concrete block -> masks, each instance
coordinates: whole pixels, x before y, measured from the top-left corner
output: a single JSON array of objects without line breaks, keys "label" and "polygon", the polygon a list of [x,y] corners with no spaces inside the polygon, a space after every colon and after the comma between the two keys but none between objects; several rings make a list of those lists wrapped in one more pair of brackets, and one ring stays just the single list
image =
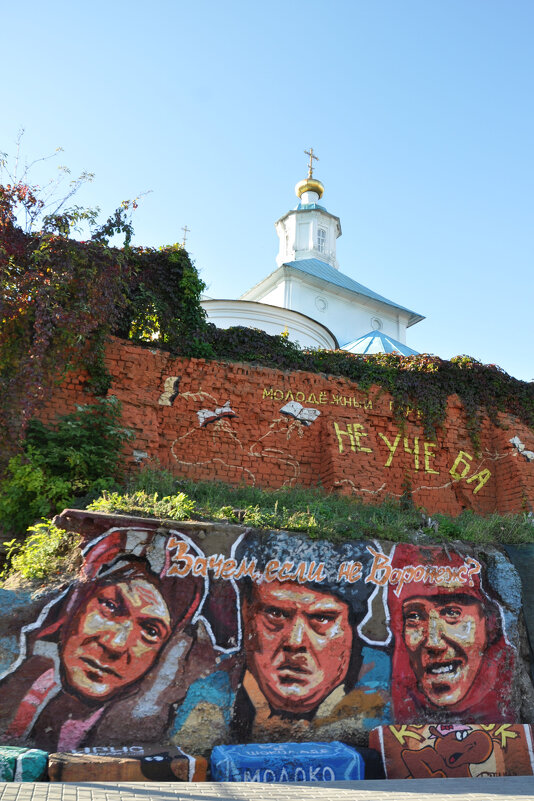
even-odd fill
[{"label": "concrete block", "polygon": [[201,757],[191,757],[175,746],[140,746],[94,747],[71,753],[54,753],[49,755],[48,775],[51,782],[119,781],[138,782],[153,781],[157,782],[168,781],[206,781],[207,761]]},{"label": "concrete block", "polygon": [[340,742],[275,743],[229,746],[216,746],[211,753],[211,777],[217,781],[286,783],[304,781],[315,781],[319,782],[364,779],[364,762],[358,751]]},{"label": "concrete block", "polygon": [[46,775],[48,754],[44,751],[33,749],[9,746],[0,746],[0,782],[33,782],[42,780]]}]

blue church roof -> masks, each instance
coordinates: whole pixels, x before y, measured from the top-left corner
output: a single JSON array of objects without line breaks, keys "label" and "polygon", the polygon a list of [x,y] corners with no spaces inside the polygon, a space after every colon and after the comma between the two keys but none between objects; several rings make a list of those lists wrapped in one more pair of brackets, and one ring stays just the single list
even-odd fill
[{"label": "blue church roof", "polygon": [[342,346],[341,350],[344,350],[359,354],[390,353],[398,353],[403,356],[418,355],[418,352],[389,336],[377,330],[374,330],[353,341]]},{"label": "blue church roof", "polygon": [[327,210],[326,208],[316,203],[299,203],[295,208],[295,210],[311,210],[318,209],[326,212]]},{"label": "blue church roof", "polygon": [[423,316],[382,296],[349,277],[325,262],[318,259],[313,258],[293,261],[283,264],[311,276],[318,278],[342,288],[381,302],[398,309],[409,313],[412,318],[408,324],[411,325],[423,319]]}]

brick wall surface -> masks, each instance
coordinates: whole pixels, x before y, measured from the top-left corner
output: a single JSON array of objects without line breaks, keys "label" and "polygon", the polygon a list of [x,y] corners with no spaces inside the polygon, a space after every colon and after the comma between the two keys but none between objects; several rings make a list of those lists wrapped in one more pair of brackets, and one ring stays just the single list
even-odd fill
[{"label": "brick wall surface", "polygon": [[[499,428],[485,418],[482,426],[480,455],[476,453],[468,434],[461,404],[455,396],[449,398],[446,421],[434,442],[426,437],[416,414],[409,414],[402,429],[393,417],[390,396],[374,385],[367,395],[345,378],[296,371],[287,372],[241,363],[222,363],[197,359],[172,358],[164,351],[141,348],[114,338],[107,348],[106,364],[113,378],[110,392],[122,402],[124,425],[136,432],[125,448],[125,460],[135,469],[134,450],[142,463],[153,459],[178,475],[193,479],[213,479],[273,488],[285,485],[317,486],[358,496],[370,503],[411,492],[415,503],[430,512],[457,514],[467,508],[482,513],[531,510],[534,503],[534,463],[509,441],[516,435],[527,450],[534,451],[534,433],[509,415],[501,415]],[[86,375],[70,373],[42,411],[45,422],[72,410],[75,403],[93,402],[84,389]],[[282,411],[292,401],[294,408]]]}]

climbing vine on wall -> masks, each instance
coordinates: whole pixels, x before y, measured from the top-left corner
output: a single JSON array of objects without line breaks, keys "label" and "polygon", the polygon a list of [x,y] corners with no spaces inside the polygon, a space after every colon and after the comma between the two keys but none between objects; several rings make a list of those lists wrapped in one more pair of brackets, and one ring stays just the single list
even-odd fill
[{"label": "climbing vine on wall", "polygon": [[183,246],[174,245],[157,250],[144,248],[130,249],[126,257],[131,271],[123,297],[124,305],[118,321],[112,330],[116,335],[165,348],[174,354],[178,352],[188,355],[199,355],[195,350],[190,332],[201,332],[205,325],[205,316],[199,302],[200,294],[205,287]]},{"label": "climbing vine on wall", "polygon": [[[376,383],[392,394],[398,421],[402,421],[409,407],[419,410],[426,435],[433,436],[445,417],[448,396],[456,393],[462,400],[472,441],[477,447],[482,414],[486,414],[495,422],[499,411],[514,414],[528,426],[534,427],[534,384],[515,380],[494,365],[483,365],[465,355],[448,361],[427,355],[404,357],[388,354],[362,356],[340,351],[303,351],[285,336],[271,336],[256,329],[238,327],[222,330],[206,323],[199,297],[205,286],[183,247],[175,245],[158,249],[131,247],[132,229],[129,212],[133,204],[124,203],[101,225],[95,211],[76,207],[39,217],[43,204],[36,189],[20,181],[0,186],[0,439],[4,446],[0,455],[0,469],[19,446],[27,424],[50,391],[68,369],[83,366],[89,375],[87,390],[105,396],[110,380],[104,360],[107,339],[111,333],[149,347],[159,347],[178,355],[253,362],[286,370],[303,370],[344,376],[365,389]],[[89,225],[91,234],[84,242],[70,237],[82,220]],[[33,224],[25,230],[18,223],[21,210]],[[121,234],[123,247],[112,246],[111,239]]]},{"label": "climbing vine on wall", "polygon": [[[84,366],[89,374],[88,388],[95,394],[105,394],[110,380],[103,361],[107,336],[113,333],[141,341],[157,341],[169,351],[200,356],[186,336],[188,330],[202,330],[205,318],[198,299],[204,286],[184,249],[178,245],[156,249],[131,247],[132,226],[129,218],[130,204],[122,204],[104,224],[98,225],[94,214],[76,208],[43,218],[39,231],[24,231],[17,222],[21,209],[35,218],[41,203],[38,191],[22,183],[0,185],[0,438],[5,445],[0,461],[5,461],[17,449],[26,426],[40,403],[70,367]],[[90,239],[83,241],[72,239],[69,235],[81,217],[92,224]],[[110,239],[118,234],[124,237],[123,247],[111,246]]]},{"label": "climbing vine on wall", "polygon": [[303,350],[283,336],[271,336],[257,329],[238,327],[221,330],[209,324],[205,336],[215,358],[236,361],[248,361],[283,369],[303,370],[345,377],[355,382],[364,390],[377,383],[393,395],[395,413],[399,422],[403,420],[409,408],[419,411],[426,435],[432,437],[445,419],[448,397],[454,394],[458,395],[464,407],[469,433],[474,444],[478,449],[481,418],[486,413],[494,423],[499,412],[507,412],[516,416],[525,424],[534,428],[534,382],[526,383],[513,378],[495,365],[485,365],[467,356],[459,356],[449,360],[426,354],[405,357],[392,354],[359,355],[340,350]]}]

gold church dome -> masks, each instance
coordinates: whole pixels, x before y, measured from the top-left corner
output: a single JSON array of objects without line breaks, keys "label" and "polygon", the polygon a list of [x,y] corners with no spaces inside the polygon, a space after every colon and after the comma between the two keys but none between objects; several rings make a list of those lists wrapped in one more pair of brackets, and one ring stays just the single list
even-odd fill
[{"label": "gold church dome", "polygon": [[295,187],[295,191],[296,195],[300,198],[305,192],[311,191],[317,193],[320,199],[324,192],[324,187],[322,183],[318,180],[312,177],[308,177],[307,179],[302,180],[297,183]]},{"label": "gold church dome", "polygon": [[310,149],[303,152],[308,156],[309,156],[308,175],[306,179],[299,182],[295,185],[295,190],[297,197],[301,198],[304,193],[310,191],[316,193],[320,199],[324,192],[324,187],[322,183],[316,179],[313,178],[313,161],[319,161],[318,157],[314,154],[313,150],[310,146]]}]

